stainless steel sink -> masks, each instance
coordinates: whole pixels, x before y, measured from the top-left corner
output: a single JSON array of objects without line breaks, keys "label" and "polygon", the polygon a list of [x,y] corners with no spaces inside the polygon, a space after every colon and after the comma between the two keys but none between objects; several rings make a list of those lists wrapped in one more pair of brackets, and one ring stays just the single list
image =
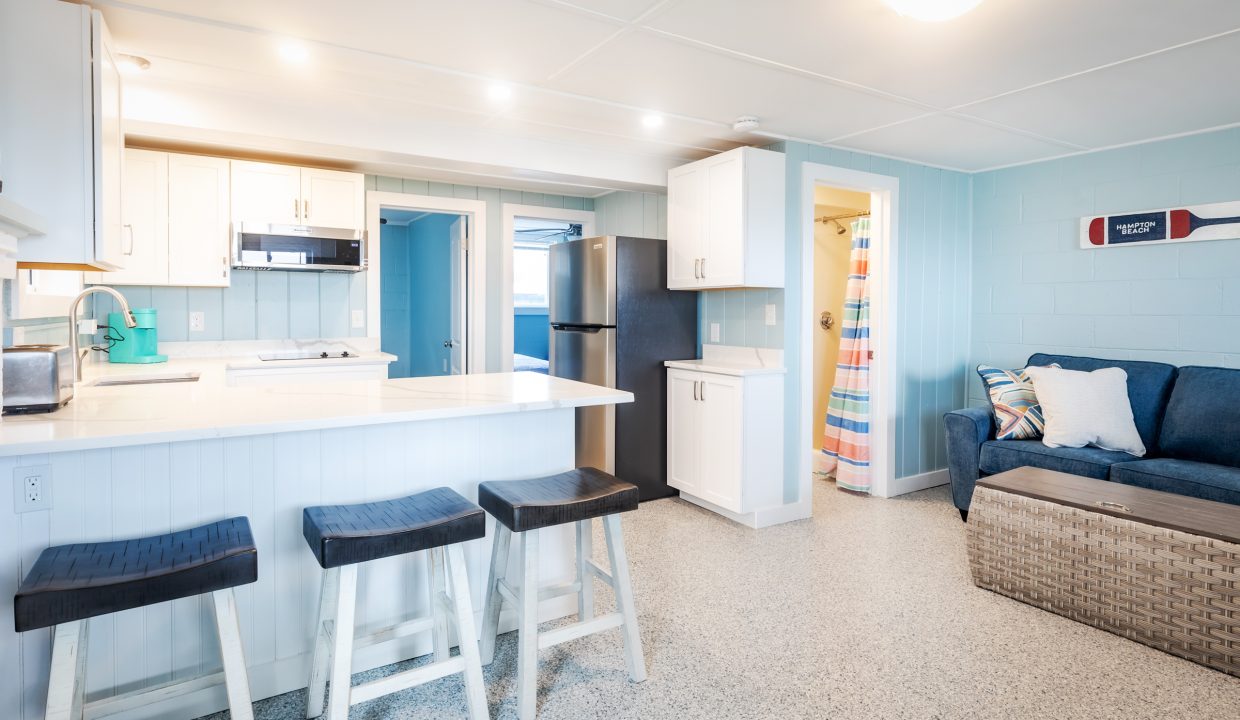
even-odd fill
[{"label": "stainless steel sink", "polygon": [[185,372],[178,373],[118,376],[99,378],[88,385],[96,387],[177,383],[195,382],[200,379],[200,372]]}]

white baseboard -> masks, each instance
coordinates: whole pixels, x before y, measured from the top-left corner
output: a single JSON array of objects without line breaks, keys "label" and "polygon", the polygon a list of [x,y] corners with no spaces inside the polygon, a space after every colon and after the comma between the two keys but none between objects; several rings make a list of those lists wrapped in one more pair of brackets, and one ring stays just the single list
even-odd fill
[{"label": "white baseboard", "polygon": [[915,475],[896,478],[889,483],[887,497],[893,497],[947,484],[950,482],[947,469],[940,469]]},{"label": "white baseboard", "polygon": [[737,513],[700,498],[687,494],[682,491],[679,497],[684,500],[722,516],[730,520],[754,529],[760,529],[783,523],[809,518],[812,514],[812,507],[810,502],[800,502],[787,504],[745,513]]}]

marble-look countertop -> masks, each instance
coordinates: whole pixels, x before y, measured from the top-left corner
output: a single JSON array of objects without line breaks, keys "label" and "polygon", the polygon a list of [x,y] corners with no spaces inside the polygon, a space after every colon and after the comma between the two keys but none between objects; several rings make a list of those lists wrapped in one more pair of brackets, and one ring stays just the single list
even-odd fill
[{"label": "marble-look countertop", "polygon": [[671,368],[735,376],[744,376],[774,374],[785,374],[785,368],[755,365],[736,364],[698,359],[665,361],[665,366]]},{"label": "marble-look countertop", "polygon": [[[323,384],[229,387],[213,376],[204,375],[200,382],[93,387],[89,377],[77,386],[73,401],[54,413],[4,417],[0,422],[0,457],[203,439],[487,415],[632,402],[632,393],[543,375],[523,372],[380,380],[343,381]],[[145,367],[152,374],[189,370],[192,360]]]},{"label": "marble-look countertop", "polygon": [[782,351],[773,349],[705,344],[702,347],[702,357],[697,359],[669,360],[664,363],[666,367],[670,368],[735,376],[782,374],[786,372],[782,362]]}]

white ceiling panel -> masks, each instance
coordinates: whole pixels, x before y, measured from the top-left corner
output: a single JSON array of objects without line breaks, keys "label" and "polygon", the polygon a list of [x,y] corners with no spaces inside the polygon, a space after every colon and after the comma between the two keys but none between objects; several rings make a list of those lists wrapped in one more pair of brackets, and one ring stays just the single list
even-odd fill
[{"label": "white ceiling panel", "polygon": [[1095,148],[1240,122],[1240,94],[1233,80],[1240,75],[1240,32],[1137,60],[968,107],[962,112]]},{"label": "white ceiling panel", "polygon": [[579,9],[590,12],[599,13],[628,22],[637,18],[649,9],[665,3],[661,0],[536,0],[546,4]]},{"label": "white ceiling panel", "polygon": [[758,115],[766,129],[815,141],[917,116],[921,111],[917,107],[865,94],[799,75],[685,45],[654,34],[635,32],[620,38],[592,54],[550,83],[554,87],[584,94],[596,94],[634,106],[728,123],[741,115]]},{"label": "white ceiling panel", "polygon": [[1037,160],[1073,152],[1074,148],[1011,133],[979,123],[946,115],[935,115],[850,137],[839,142],[840,146],[856,150],[891,155],[933,165],[956,168],[971,171],[997,166]]},{"label": "white ceiling panel", "polygon": [[[113,9],[129,6],[148,8],[177,16],[192,17],[316,42],[362,49],[370,52],[453,68],[514,81],[541,80],[570,59],[608,37],[619,26],[613,22],[566,9],[524,0],[368,0],[364,2],[342,2],[338,0],[222,0],[134,0],[114,5],[104,0],[103,6],[111,26]],[[128,41],[134,40],[122,23],[114,30]],[[182,33],[175,33],[174,39],[193,41]]]}]

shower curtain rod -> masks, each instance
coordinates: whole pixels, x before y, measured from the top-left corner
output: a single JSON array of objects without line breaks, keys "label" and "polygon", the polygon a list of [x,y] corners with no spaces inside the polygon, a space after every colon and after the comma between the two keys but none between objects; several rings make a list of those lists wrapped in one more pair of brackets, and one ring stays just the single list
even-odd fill
[{"label": "shower curtain rod", "polygon": [[871,213],[868,211],[861,211],[853,213],[831,216],[826,216],[815,219],[815,222],[829,223],[829,222],[846,219],[865,217],[869,217]]}]

